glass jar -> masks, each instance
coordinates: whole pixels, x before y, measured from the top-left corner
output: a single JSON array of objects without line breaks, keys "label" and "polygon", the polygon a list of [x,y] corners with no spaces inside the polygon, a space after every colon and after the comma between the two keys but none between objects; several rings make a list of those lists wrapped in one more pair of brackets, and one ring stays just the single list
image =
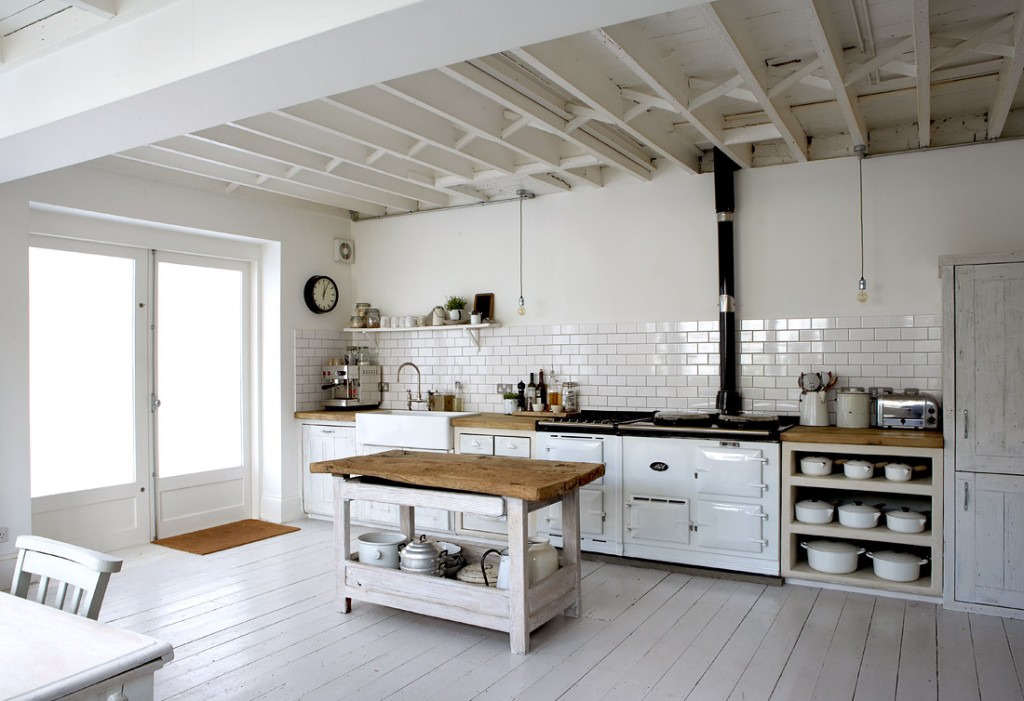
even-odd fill
[{"label": "glass jar", "polygon": [[374,308],[368,308],[366,315],[366,328],[380,328],[381,322],[381,318],[379,310]]},{"label": "glass jar", "polygon": [[563,409],[565,413],[575,413],[579,412],[579,387],[577,382],[562,382],[562,399]]}]

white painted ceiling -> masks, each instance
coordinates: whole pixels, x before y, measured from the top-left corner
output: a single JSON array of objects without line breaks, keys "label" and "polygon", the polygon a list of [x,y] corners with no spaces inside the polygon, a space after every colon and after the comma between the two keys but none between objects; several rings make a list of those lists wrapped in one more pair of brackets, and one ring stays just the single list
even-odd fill
[{"label": "white painted ceiling", "polygon": [[[587,3],[576,2],[577,17],[552,20],[551,27],[572,28],[574,33],[524,45],[500,42],[543,34],[543,27],[487,29],[477,18],[476,31],[498,51],[409,72],[411,63],[396,62],[389,79],[345,85],[347,89],[255,111],[240,97],[237,118],[202,122],[200,105],[179,99],[180,122],[167,121],[161,138],[130,144],[110,136],[111,150],[83,151],[80,160],[123,173],[258,199],[271,199],[329,211],[349,210],[356,219],[510,198],[521,188],[540,195],[580,188],[596,188],[618,176],[643,181],[670,170],[698,173],[708,169],[712,146],[721,149],[743,168],[853,155],[861,144],[869,155],[1022,136],[1024,132],[1024,0],[722,0],[709,4],[660,2],[671,10],[624,21],[612,11],[593,11],[594,22],[613,16],[620,24],[590,24]],[[173,3],[168,0],[0,0],[1,80],[30,69],[39,54],[58,58],[68,47],[99,35],[107,28],[129,31]],[[471,43],[423,25],[423,34],[381,38],[400,42]],[[393,17],[416,10],[439,13],[459,3],[391,1]],[[524,3],[523,23],[542,21],[541,7],[529,12]],[[134,105],[135,119],[146,120],[145,109]],[[278,93],[284,101],[293,92],[283,87]],[[639,9],[660,4],[636,2]]]}]

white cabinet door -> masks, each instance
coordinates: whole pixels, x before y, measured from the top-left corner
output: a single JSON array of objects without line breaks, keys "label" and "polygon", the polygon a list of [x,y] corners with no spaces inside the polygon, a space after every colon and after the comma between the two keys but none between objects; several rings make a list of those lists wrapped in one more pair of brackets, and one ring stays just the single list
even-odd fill
[{"label": "white cabinet door", "polygon": [[956,470],[1024,475],[1024,373],[1020,372],[1024,355],[1024,262],[988,265],[957,266],[955,276],[955,410]]},{"label": "white cabinet door", "polygon": [[951,507],[955,513],[956,533],[955,591],[953,596],[957,601],[986,604],[1020,609],[1024,607],[1024,477],[1013,475],[974,474],[963,472],[957,474],[955,500]]},{"label": "white cabinet door", "polygon": [[313,462],[350,457],[356,455],[355,427],[346,426],[309,425],[305,423],[302,427],[303,451],[303,506],[306,514],[328,517],[333,517],[333,497],[332,476],[325,474],[310,474],[308,465]]}]

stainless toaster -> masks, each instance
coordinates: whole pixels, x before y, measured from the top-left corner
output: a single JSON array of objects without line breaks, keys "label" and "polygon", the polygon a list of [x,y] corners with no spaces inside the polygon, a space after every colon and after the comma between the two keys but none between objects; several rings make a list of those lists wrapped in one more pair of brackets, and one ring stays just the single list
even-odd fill
[{"label": "stainless toaster", "polygon": [[940,412],[939,406],[933,397],[920,393],[917,389],[909,388],[902,393],[882,394],[876,397],[875,412],[876,426],[880,428],[932,429],[939,429]]}]

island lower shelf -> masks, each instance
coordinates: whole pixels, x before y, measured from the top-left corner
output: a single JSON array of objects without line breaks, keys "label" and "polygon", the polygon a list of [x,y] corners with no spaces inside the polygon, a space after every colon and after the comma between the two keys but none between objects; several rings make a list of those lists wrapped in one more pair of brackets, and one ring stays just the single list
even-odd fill
[{"label": "island lower shelf", "polygon": [[[345,567],[345,585],[359,600],[482,627],[507,633],[511,631],[511,607],[509,591],[467,582],[363,564],[352,558]],[[570,607],[575,599],[574,575],[570,568],[563,567],[529,588],[526,598],[528,631],[534,630],[552,617],[553,613]]]}]

